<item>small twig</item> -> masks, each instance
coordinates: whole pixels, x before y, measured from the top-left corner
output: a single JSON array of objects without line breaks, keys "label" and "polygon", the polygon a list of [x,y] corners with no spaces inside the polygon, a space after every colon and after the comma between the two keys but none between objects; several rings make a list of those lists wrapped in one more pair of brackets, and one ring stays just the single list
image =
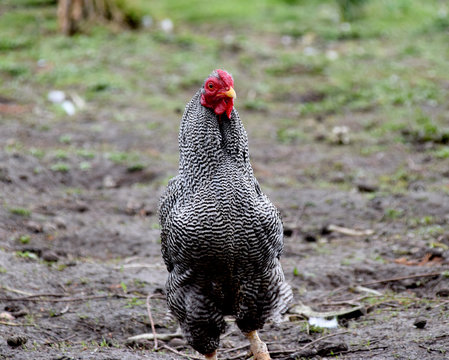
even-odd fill
[{"label": "small twig", "polygon": [[371,235],[375,232],[374,231],[370,229],[364,230],[358,230],[339,226],[331,224],[332,225],[327,226],[327,230],[332,232],[342,233],[340,234],[351,236],[367,236]]},{"label": "small twig", "polygon": [[249,346],[250,346],[250,344],[246,344],[238,347],[227,349],[220,352],[223,354],[224,354],[235,351],[243,349]]},{"label": "small twig", "polygon": [[[44,302],[70,302],[83,301],[108,298],[113,299],[119,299],[142,298],[138,296],[129,296],[117,294],[106,294],[104,295],[94,295],[82,297],[74,298],[49,299],[41,299],[28,296],[20,298],[0,298],[0,301],[23,301]],[[44,294],[38,296],[49,296]]]},{"label": "small twig", "polygon": [[38,297],[65,297],[68,295],[66,294],[60,293],[62,294],[54,293],[42,293],[38,294],[31,294],[22,298],[23,299],[27,298],[28,299],[32,299]]},{"label": "small twig", "polygon": [[124,265],[115,266],[114,268],[118,270],[122,269],[126,269],[143,268],[151,268],[149,269],[159,268],[163,265],[160,264],[122,264]]},{"label": "small twig", "polygon": [[4,285],[1,285],[1,288],[7,291],[17,293],[23,295],[32,296],[32,294],[28,292],[12,288],[9,287]]},{"label": "small twig", "polygon": [[380,292],[376,290],[372,289],[362,286],[359,285],[354,287],[354,290],[360,292],[364,292],[372,294],[376,296],[380,296],[384,295]]},{"label": "small twig", "polygon": [[59,339],[55,336],[47,332],[45,332],[46,334],[54,339],[54,341],[51,341],[49,340],[45,342],[45,345],[57,344],[58,343],[63,343],[71,339],[77,335],[78,334],[73,334],[69,336],[62,339]]},{"label": "small twig", "polygon": [[150,300],[152,295],[150,294],[149,294],[146,299],[147,310],[149,319],[150,321],[152,331],[154,338],[154,350],[157,350],[158,348],[158,344],[157,335],[152,315],[151,310]]},{"label": "small twig", "polygon": [[242,357],[247,358],[251,356],[252,355],[247,352],[244,352],[240,353],[230,357],[226,357],[222,359],[225,360],[233,360],[237,359],[242,358]]},{"label": "small twig", "polygon": [[396,307],[397,309],[398,305],[394,305],[391,303],[395,301],[399,302],[399,300],[395,300],[391,299],[390,300],[382,301],[375,303],[367,307],[366,310],[368,312],[372,311],[370,310],[380,305],[386,304],[393,308]]},{"label": "small twig", "polygon": [[[178,332],[174,333],[168,333],[156,334],[157,339],[160,340],[164,341],[168,341],[174,338],[181,338],[183,337],[182,333]],[[154,334],[152,333],[146,333],[134,336],[128,338],[127,341],[151,340],[154,340]]]},{"label": "small twig", "polygon": [[417,274],[399,277],[392,278],[380,280],[373,281],[360,284],[362,286],[364,286],[376,284],[388,282],[392,282],[410,279],[417,278],[426,277],[430,277],[439,276],[443,273],[441,272],[432,272],[434,273],[422,274]]},{"label": "small twig", "polygon": [[75,337],[77,334],[72,334],[69,336],[59,340],[59,342],[65,342]]},{"label": "small twig", "polygon": [[303,315],[307,318],[316,317],[326,318],[333,317],[337,317],[358,312],[363,311],[364,307],[361,305],[357,305],[350,308],[336,310],[334,311],[329,311],[323,312],[314,310],[310,307],[300,302],[289,309],[289,314]]},{"label": "small twig", "polygon": [[62,315],[66,313],[69,309],[69,305],[66,305],[64,309],[57,313],[53,315],[53,317],[57,317]]},{"label": "small twig", "polygon": [[428,352],[436,352],[443,353],[443,348],[436,349],[429,346],[424,345],[422,344],[418,344],[418,347],[425,349]]},{"label": "small twig", "polygon": [[443,306],[447,304],[449,304],[449,300],[445,300],[447,301],[444,301],[440,303],[434,307],[433,306],[433,310],[441,306]]},{"label": "small twig", "polygon": [[18,326],[23,327],[32,326],[36,326],[33,324],[24,324],[8,322],[0,321],[0,325],[11,326]]},{"label": "small twig", "polygon": [[21,324],[18,324],[10,322],[0,321],[0,325],[13,326],[21,326]]},{"label": "small twig", "polygon": [[222,334],[221,339],[223,339],[231,335],[236,331],[235,329],[231,329],[231,330],[227,332],[223,335]]},{"label": "small twig", "polygon": [[373,296],[362,296],[353,299],[343,300],[338,301],[321,303],[322,304],[317,305],[318,307],[325,306],[339,306],[346,305],[357,306],[361,306],[360,301],[361,301],[367,298],[371,298]]},{"label": "small twig", "polygon": [[200,356],[186,354],[179,351],[167,345],[163,345],[162,348],[166,349],[178,355],[189,358],[199,360],[204,360],[204,357],[200,357]]},{"label": "small twig", "polygon": [[342,300],[331,302],[326,302],[321,304],[321,306],[329,306],[344,305],[348,304],[354,306],[361,306],[360,302],[368,298],[378,297],[384,295],[382,293],[376,290],[360,286],[356,286],[353,290],[360,292],[364,292],[372,295],[363,295],[352,299]]},{"label": "small twig", "polygon": [[388,348],[388,346],[375,346],[371,347],[364,348],[348,349],[348,350],[341,352],[345,354],[351,353],[358,352],[372,351],[377,350],[383,350]]},{"label": "small twig", "polygon": [[129,257],[125,259],[124,258],[124,263],[127,264],[128,264],[134,261],[139,259],[143,259],[142,257],[138,256],[133,256]]},{"label": "small twig", "polygon": [[345,331],[337,333],[327,335],[314,340],[306,344],[300,348],[296,349],[289,350],[285,350],[273,351],[269,353],[271,354],[275,354],[294,353],[299,352],[304,350],[312,345],[321,341],[325,339],[339,335],[343,335],[344,334],[349,333],[349,331]]}]

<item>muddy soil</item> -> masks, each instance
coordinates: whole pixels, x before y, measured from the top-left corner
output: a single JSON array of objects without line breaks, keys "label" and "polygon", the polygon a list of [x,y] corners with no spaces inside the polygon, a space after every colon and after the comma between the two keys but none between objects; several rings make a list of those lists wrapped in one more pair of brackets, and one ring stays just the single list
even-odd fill
[{"label": "muddy soil", "polygon": [[[158,199],[167,181],[177,171],[177,134],[180,114],[151,113],[143,106],[96,109],[93,105],[74,117],[55,118],[43,104],[31,104],[31,110],[13,114],[0,114],[0,196],[2,204],[0,213],[0,359],[183,359],[164,345],[185,353],[194,354],[181,337],[159,342],[159,352],[153,352],[153,341],[128,342],[127,337],[152,332],[145,305],[147,294],[154,294],[151,303],[157,333],[176,333],[176,323],[167,316],[163,293],[166,271],[161,258],[157,211]],[[261,186],[281,211],[285,226],[285,252],[282,260],[286,276],[294,291],[296,304],[301,302],[317,311],[335,311],[360,305],[360,309],[338,317],[337,329],[323,329],[308,325],[306,317],[290,311],[281,324],[267,324],[261,333],[274,358],[405,359],[447,359],[449,355],[449,197],[442,187],[448,182],[443,169],[433,169],[431,160],[415,149],[391,143],[382,151],[363,156],[356,150],[361,144],[338,145],[325,141],[310,141],[282,144],[272,135],[275,130],[268,122],[260,123],[261,114],[241,110],[241,116],[249,133],[252,162]],[[409,164],[405,171],[421,171],[420,184],[410,183],[405,191],[392,193],[379,188],[378,177],[401,164]],[[245,359],[247,344],[230,319],[228,329],[222,340],[221,358]],[[138,153],[137,159],[116,159],[120,153]],[[132,121],[110,121],[116,111]],[[62,146],[67,151],[63,154],[54,151]],[[362,177],[347,177],[360,172]]]}]

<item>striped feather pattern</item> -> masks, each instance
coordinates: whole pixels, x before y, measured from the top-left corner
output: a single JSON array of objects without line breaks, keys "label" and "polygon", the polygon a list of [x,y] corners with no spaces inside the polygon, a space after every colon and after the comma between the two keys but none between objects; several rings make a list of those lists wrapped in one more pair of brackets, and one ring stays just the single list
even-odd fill
[{"label": "striped feather pattern", "polygon": [[160,201],[159,213],[161,228],[161,245],[163,258],[169,272],[166,288],[169,308],[177,318],[190,345],[202,354],[209,353],[218,347],[220,334],[225,330],[224,315],[233,315],[242,331],[247,332],[261,328],[268,319],[278,320],[287,307],[292,297],[291,288],[286,284],[279,259],[283,248],[283,232],[281,220],[277,209],[261,191],[250,164],[247,135],[236,110],[232,111],[231,118],[220,119],[211,109],[202,106],[200,102],[201,89],[187,105],[181,122],[179,138],[180,157],[179,174],[169,182],[168,186]]}]

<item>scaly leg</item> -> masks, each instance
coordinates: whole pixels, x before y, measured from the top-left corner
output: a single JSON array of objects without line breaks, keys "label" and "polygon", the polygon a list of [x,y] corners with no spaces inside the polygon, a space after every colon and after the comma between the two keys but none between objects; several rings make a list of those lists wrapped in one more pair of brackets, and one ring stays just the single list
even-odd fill
[{"label": "scaly leg", "polygon": [[205,359],[208,360],[217,360],[217,352],[215,349],[215,351],[209,354],[205,354]]},{"label": "scaly leg", "polygon": [[261,341],[258,335],[257,331],[252,331],[248,333],[245,333],[246,338],[247,337],[250,342],[250,349],[254,357],[254,360],[269,360],[271,359],[266,345],[265,343]]}]

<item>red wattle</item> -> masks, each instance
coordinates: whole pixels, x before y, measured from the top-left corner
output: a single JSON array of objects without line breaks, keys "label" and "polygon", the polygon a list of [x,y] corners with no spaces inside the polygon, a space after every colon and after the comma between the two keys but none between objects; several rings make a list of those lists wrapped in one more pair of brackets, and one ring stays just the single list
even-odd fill
[{"label": "red wattle", "polygon": [[226,100],[222,98],[217,101],[213,103],[209,103],[204,94],[202,94],[201,99],[201,104],[206,107],[210,108],[214,110],[215,114],[220,115],[224,113],[226,113],[227,117],[230,119],[233,107],[234,99],[231,98],[227,98]]}]

